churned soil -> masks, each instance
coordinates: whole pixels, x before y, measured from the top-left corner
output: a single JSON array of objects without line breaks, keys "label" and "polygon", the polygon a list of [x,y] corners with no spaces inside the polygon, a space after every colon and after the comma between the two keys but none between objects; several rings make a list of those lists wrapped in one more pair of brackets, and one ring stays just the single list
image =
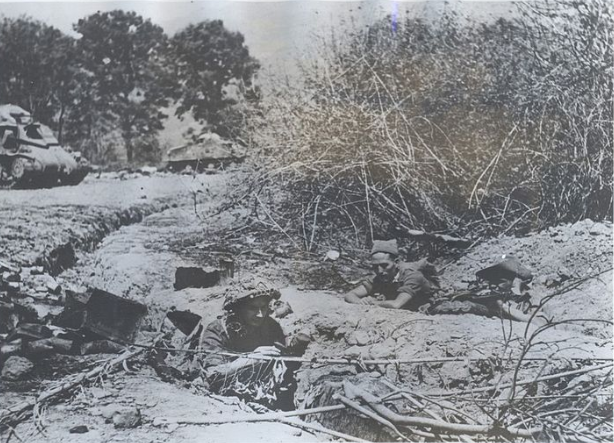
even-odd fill
[{"label": "churned soil", "polygon": [[[94,248],[78,250],[75,264],[58,275],[58,280],[77,286],[94,286],[148,305],[149,313],[138,340],[144,344],[159,330],[173,330],[164,313],[171,309],[188,309],[202,316],[205,323],[221,314],[223,287],[174,289],[174,274],[178,266],[216,266],[222,257],[234,259],[236,278],[252,273],[273,279],[282,289],[282,299],[290,304],[293,312],[279,320],[287,333],[305,332],[314,339],[307,349],[306,358],[359,358],[365,360],[405,359],[407,363],[398,365],[376,364],[366,366],[367,371],[381,374],[400,386],[410,386],[424,394],[474,387],[495,380],[504,383],[512,379],[513,368],[505,367],[493,371],[476,365],[470,358],[504,359],[525,350],[528,356],[552,359],[520,371],[521,379],[558,369],[561,359],[612,357],[612,326],[594,320],[612,320],[612,226],[587,220],[522,237],[503,237],[482,242],[453,262],[437,263],[446,267],[441,277],[443,293],[465,289],[480,269],[498,262],[504,254],[516,256],[535,275],[530,291],[535,305],[546,299],[542,311],[553,322],[564,322],[541,333],[537,345],[528,344],[540,325],[536,321],[529,324],[467,314],[435,315],[346,304],[342,293],[367,270],[358,266],[367,255],[342,256],[336,261],[325,260],[327,249],[310,255],[292,253],[288,244],[265,248],[246,221],[249,214],[245,209],[219,210],[227,175],[190,177],[161,175],[128,179],[91,179],[61,196],[61,190],[25,191],[46,193],[49,203],[26,204],[27,194],[0,197],[22,221],[27,241],[15,234],[6,245],[28,241],[44,244],[55,236],[43,220],[63,212],[56,207],[86,208],[93,221],[111,212],[141,205],[143,200],[161,202],[137,223],[110,229]],[[174,441],[330,441],[333,437],[304,431],[279,423],[242,423],[202,426],[153,426],[156,418],[165,417],[245,414],[246,406],[230,398],[210,396],[196,386],[182,381],[164,382],[144,362],[131,362],[127,368],[78,391],[43,411],[44,431],[39,432],[31,419],[15,427],[19,437],[33,441],[140,441],[151,442]],[[305,363],[298,373],[299,389],[296,397],[300,404],[309,405],[318,380],[331,375],[357,375],[356,365],[322,365]],[[117,429],[105,416],[105,408],[137,406],[142,423],[134,429]],[[76,236],[70,224],[57,223],[55,228],[63,233],[62,243]],[[1,394],[3,404],[32,396],[33,392]],[[78,425],[88,426],[85,434],[72,434],[68,431]],[[185,336],[176,330],[171,343],[179,346]],[[95,197],[108,190],[124,197]],[[457,356],[459,361],[441,362],[437,360]],[[411,363],[412,359],[432,359],[432,362]],[[314,289],[314,274],[321,287]],[[11,224],[10,233],[21,232]]]}]

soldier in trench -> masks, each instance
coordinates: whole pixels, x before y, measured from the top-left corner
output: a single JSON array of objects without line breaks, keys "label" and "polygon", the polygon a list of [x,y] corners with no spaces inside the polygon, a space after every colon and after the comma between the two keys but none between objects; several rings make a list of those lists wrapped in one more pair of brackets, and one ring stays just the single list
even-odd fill
[{"label": "soldier in trench", "polygon": [[[279,323],[270,317],[270,303],[280,298],[280,292],[268,282],[255,278],[233,283],[227,290],[223,307],[224,313],[221,317],[209,324],[198,337],[197,348],[205,352],[197,362],[200,373],[211,391],[223,395],[236,396],[246,401],[254,401],[273,409],[294,410],[294,394],[296,387],[294,373],[298,368],[299,364],[274,359],[283,355],[298,355],[303,353],[310,339],[299,333],[289,344]],[[238,357],[223,355],[227,353],[246,353]]]},{"label": "soldier in trench", "polygon": [[[477,273],[478,278],[492,279],[490,297],[482,297],[470,292],[464,293],[460,296],[455,296],[453,300],[443,300],[433,303],[431,296],[440,287],[435,267],[424,259],[417,262],[403,262],[399,260],[399,254],[396,240],[374,240],[370,261],[375,275],[365,280],[357,287],[345,295],[345,300],[349,303],[368,305],[374,305],[387,308],[420,311],[430,314],[455,314],[470,313],[486,316],[497,316],[525,322],[530,320],[531,315],[516,306],[527,295],[511,289],[520,280],[531,280],[532,274],[515,260],[511,258]],[[539,319],[535,321],[541,324],[543,320]]]},{"label": "soldier in trench", "polygon": [[399,253],[396,240],[374,240],[371,252],[370,263],[375,275],[365,280],[345,296],[345,301],[349,303],[367,305],[374,305],[386,308],[397,309],[406,309],[416,311],[430,302],[431,295],[439,288],[439,284],[435,267],[425,259],[415,262],[404,262],[399,259]]}]

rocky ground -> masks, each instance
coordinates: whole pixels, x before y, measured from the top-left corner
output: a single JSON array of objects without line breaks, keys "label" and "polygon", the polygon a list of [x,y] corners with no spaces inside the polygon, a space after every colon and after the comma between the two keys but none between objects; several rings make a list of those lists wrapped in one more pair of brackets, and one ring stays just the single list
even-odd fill
[{"label": "rocky ground", "polygon": [[[612,225],[585,221],[555,228],[525,238],[503,237],[476,245],[452,263],[441,261],[443,293],[464,290],[479,269],[498,262],[503,254],[513,254],[536,275],[530,290],[534,304],[544,301],[542,312],[553,324],[542,331],[538,320],[528,324],[472,315],[434,315],[345,304],[341,294],[366,271],[356,266],[365,257],[341,255],[336,261],[325,260],[326,249],[314,254],[294,254],[289,241],[280,241],[273,245],[261,229],[269,220],[254,221],[247,209],[235,208],[219,212],[220,196],[232,183],[233,174],[187,176],[156,174],[149,176],[115,176],[91,177],[78,187],[20,191],[0,191],[2,210],[0,261],[25,269],[40,267],[60,286],[75,288],[93,286],[147,305],[149,311],[137,340],[149,343],[159,330],[173,331],[164,314],[170,309],[191,310],[210,322],[220,313],[222,287],[174,289],[175,270],[181,266],[216,267],[222,258],[234,260],[236,277],[254,273],[274,279],[294,312],[279,320],[287,333],[303,332],[313,336],[306,358],[395,359],[422,361],[399,364],[332,365],[304,364],[298,375],[299,385],[298,401],[305,407],[319,405],[317,386],[334,377],[360,378],[384,376],[393,383],[423,394],[469,389],[491,383],[508,383],[514,378],[514,361],[507,359],[524,351],[529,358],[544,358],[519,368],[519,379],[578,368],[577,359],[612,359],[612,325],[594,320],[612,321]],[[247,407],[232,399],[207,395],[197,386],[182,381],[164,382],[143,359],[134,359],[122,369],[72,392],[70,396],[43,409],[37,420],[30,419],[14,427],[15,436],[33,441],[330,441],[331,436],[306,431],[280,423],[241,423],[203,426],[191,425],[155,425],[160,418],[244,413]],[[55,385],[61,377],[93,367],[105,355],[59,356],[35,363],[27,383],[1,381],[2,408],[33,397],[41,390]],[[327,426],[352,434],[352,427],[320,417]],[[184,336],[176,331],[171,341],[178,346]],[[482,358],[500,363],[484,369]],[[39,305],[41,301],[31,296],[28,303]],[[468,407],[476,417],[484,413]],[[365,430],[360,436],[375,438]],[[4,430],[4,442],[12,430]]]}]

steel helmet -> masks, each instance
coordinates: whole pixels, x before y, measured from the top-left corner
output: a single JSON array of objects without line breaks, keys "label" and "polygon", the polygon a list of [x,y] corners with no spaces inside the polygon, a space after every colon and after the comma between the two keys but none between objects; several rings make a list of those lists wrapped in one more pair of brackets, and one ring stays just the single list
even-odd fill
[{"label": "steel helmet", "polygon": [[224,310],[232,310],[239,303],[244,300],[258,298],[263,296],[267,296],[271,299],[279,299],[281,295],[278,289],[276,289],[272,283],[262,278],[251,277],[249,278],[244,278],[239,281],[235,281],[225,290],[225,298],[223,306]]}]

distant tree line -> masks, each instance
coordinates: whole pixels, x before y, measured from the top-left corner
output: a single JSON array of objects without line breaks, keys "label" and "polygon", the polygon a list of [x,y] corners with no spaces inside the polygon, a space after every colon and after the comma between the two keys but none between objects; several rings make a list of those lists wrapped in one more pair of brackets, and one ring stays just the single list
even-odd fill
[{"label": "distant tree line", "polygon": [[233,108],[239,97],[249,100],[257,100],[258,92],[252,81],[260,65],[249,53],[242,34],[227,30],[219,20],[205,21],[189,26],[170,38],[159,26],[133,12],[116,10],[109,12],[99,12],[79,20],[73,27],[79,38],[66,35],[54,27],[27,17],[1,19],[0,24],[0,103],[11,103],[29,110],[37,120],[55,129],[61,141],[85,152],[93,161],[101,163],[110,160],[114,147],[125,149],[128,162],[154,160],[159,154],[157,137],[167,117],[162,111],[173,105],[178,116],[190,113],[199,121],[205,121],[209,128],[229,137],[236,128],[231,127]]}]

